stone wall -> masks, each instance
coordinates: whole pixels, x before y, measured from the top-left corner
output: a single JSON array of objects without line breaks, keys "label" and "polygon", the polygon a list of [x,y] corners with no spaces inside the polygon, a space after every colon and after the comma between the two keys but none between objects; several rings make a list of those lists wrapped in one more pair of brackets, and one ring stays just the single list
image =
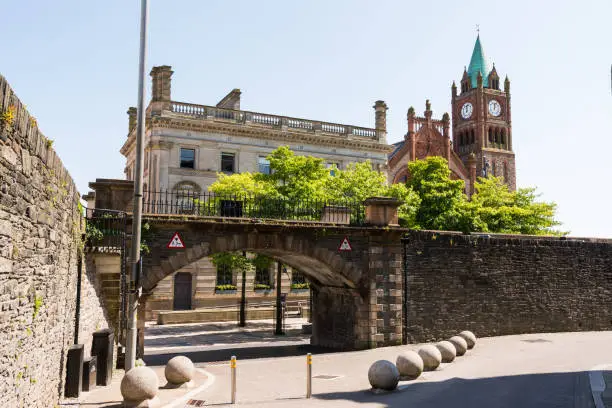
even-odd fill
[{"label": "stone wall", "polygon": [[408,288],[407,299],[407,332],[408,342],[423,342],[445,338],[463,330],[472,330],[477,336],[488,336],[544,332],[610,330],[612,326],[610,299],[612,292],[612,240],[573,239],[494,235],[466,235],[425,231],[413,232],[409,234],[406,246],[406,260]]},{"label": "stone wall", "polygon": [[29,115],[4,78],[0,75],[0,113],[14,112],[13,121],[0,120],[0,399],[3,407],[53,407],[63,395],[67,349],[75,340],[75,318],[77,314],[77,289],[79,278],[82,294],[80,313],[82,322],[78,334],[79,341],[86,342],[86,354],[90,351],[91,331],[106,326],[106,319],[97,295],[96,282],[86,272],[85,266],[79,267],[82,246],[81,237],[84,227],[79,207],[79,195],[72,179],[51,146],[52,142],[39,131],[35,119]]}]

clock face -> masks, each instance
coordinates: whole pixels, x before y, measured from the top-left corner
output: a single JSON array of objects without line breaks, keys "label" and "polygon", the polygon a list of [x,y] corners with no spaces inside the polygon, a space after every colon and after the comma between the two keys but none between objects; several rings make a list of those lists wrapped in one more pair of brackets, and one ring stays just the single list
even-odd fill
[{"label": "clock face", "polygon": [[462,118],[467,119],[471,117],[472,116],[473,108],[472,104],[468,102],[463,105],[461,109],[461,114]]},{"label": "clock face", "polygon": [[491,115],[496,117],[500,115],[501,111],[501,107],[499,103],[496,100],[492,99],[494,100],[490,100],[488,105],[489,111],[489,112]]}]

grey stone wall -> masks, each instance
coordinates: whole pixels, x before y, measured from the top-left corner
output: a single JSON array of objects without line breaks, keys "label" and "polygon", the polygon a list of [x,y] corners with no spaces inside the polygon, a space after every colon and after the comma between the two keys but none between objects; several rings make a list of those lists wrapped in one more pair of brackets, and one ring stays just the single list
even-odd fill
[{"label": "grey stone wall", "polygon": [[466,235],[426,231],[416,232],[409,233],[406,249],[408,293],[407,300],[408,311],[407,318],[408,342],[432,341],[450,336],[462,330],[471,330],[478,336],[486,336],[544,332],[610,330],[612,326],[610,299],[612,292],[612,240],[570,239],[492,235]]},{"label": "grey stone wall", "polygon": [[[16,113],[11,126],[4,121],[0,123],[0,134],[7,140],[0,141],[0,399],[2,407],[53,407],[63,393],[67,349],[75,340],[75,327],[78,260],[81,250],[81,235],[85,226],[78,207],[79,195],[70,176],[52,147],[52,143],[38,129],[37,124],[13,92],[5,79],[0,75],[0,114],[11,108]],[[84,296],[81,302],[82,323],[79,337],[84,340],[90,336],[92,329],[106,327],[104,313],[96,295],[95,280],[82,269],[81,286]]]}]

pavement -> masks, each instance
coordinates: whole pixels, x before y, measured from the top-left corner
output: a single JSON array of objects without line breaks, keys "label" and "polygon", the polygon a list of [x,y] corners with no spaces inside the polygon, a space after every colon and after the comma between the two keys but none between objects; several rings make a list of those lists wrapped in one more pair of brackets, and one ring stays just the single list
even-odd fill
[{"label": "pavement", "polygon": [[[551,333],[479,338],[476,347],[449,364],[444,364],[435,371],[425,373],[416,380],[401,382],[397,391],[381,394],[372,394],[367,377],[368,368],[375,360],[386,359],[393,362],[401,351],[419,349],[419,344],[353,352],[335,352],[310,346],[306,335],[299,334],[302,322],[292,318],[286,328],[287,336],[274,336],[271,321],[250,322],[246,328],[236,328],[235,323],[197,324],[147,327],[145,340],[146,362],[156,370],[163,369],[163,362],[177,354],[188,355],[208,380],[201,381],[198,389],[189,393],[189,399],[204,401],[204,406],[230,405],[230,378],[229,355],[237,355],[237,406],[250,407],[398,407],[430,408],[451,406],[460,408],[499,407],[612,408],[612,364],[601,364],[612,361],[612,332]],[[306,352],[313,353],[313,398],[306,399]],[[184,400],[168,406],[183,408],[188,406]],[[106,405],[85,405],[96,407]]]}]

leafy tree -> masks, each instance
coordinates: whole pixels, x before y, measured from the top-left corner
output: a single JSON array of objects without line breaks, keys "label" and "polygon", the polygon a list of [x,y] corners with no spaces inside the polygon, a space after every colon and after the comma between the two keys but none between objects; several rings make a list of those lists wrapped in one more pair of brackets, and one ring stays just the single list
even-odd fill
[{"label": "leafy tree", "polygon": [[331,176],[329,170],[325,168],[323,160],[309,156],[298,156],[286,146],[281,146],[275,150],[267,157],[270,162],[271,174],[265,177],[271,182],[280,196],[293,200],[326,200],[325,186],[327,181]]},{"label": "leafy tree", "polygon": [[406,184],[401,183],[389,186],[385,194],[387,196],[399,199],[402,203],[398,209],[399,226],[414,228],[416,225],[416,217],[420,206],[421,200],[417,193],[410,188],[408,188]]},{"label": "leafy tree", "polygon": [[257,195],[272,196],[277,195],[277,191],[271,181],[266,179],[265,175],[261,174],[254,174],[247,172],[242,173],[236,173],[229,175],[222,173],[218,173],[218,179],[209,187],[209,191],[221,196],[231,196],[235,195],[240,196],[246,195],[251,196]]},{"label": "leafy tree", "polygon": [[407,186],[414,191],[420,200],[420,204],[414,218],[416,228],[443,230],[455,230],[466,231],[469,226],[469,221],[466,216],[466,197],[464,193],[464,182],[460,180],[452,180],[446,159],[436,156],[414,161],[408,163],[410,176],[407,182]]},{"label": "leafy tree", "polygon": [[515,192],[509,191],[508,186],[504,184],[501,178],[491,176],[487,178],[479,178],[475,185],[475,192],[468,206],[470,215],[476,230],[487,232],[544,235],[562,235],[563,233],[552,228],[561,224],[555,220],[556,203],[536,202],[537,196],[534,188],[520,188]]},{"label": "leafy tree", "polygon": [[325,188],[327,197],[332,200],[339,200],[348,199],[361,202],[370,197],[381,196],[388,196],[388,188],[386,178],[384,174],[373,169],[370,160],[364,162],[348,164],[345,170],[339,170],[335,171],[335,176],[326,178],[327,182]]},{"label": "leafy tree", "polygon": [[231,270],[235,270],[241,272],[250,272],[254,271],[255,267],[250,259],[244,256],[238,252],[224,252],[222,253],[217,253],[211,256],[212,263],[217,267],[224,266]]}]

